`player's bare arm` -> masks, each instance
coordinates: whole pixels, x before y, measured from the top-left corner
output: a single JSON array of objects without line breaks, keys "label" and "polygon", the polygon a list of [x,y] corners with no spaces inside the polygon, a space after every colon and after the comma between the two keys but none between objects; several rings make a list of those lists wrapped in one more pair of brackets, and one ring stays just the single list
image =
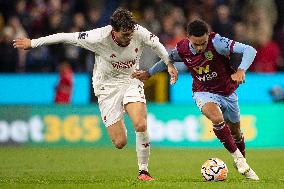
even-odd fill
[{"label": "player's bare arm", "polygon": [[[178,79],[178,72],[175,66],[170,62],[168,62],[167,66],[168,72],[171,78],[170,80],[170,84],[175,84]],[[144,82],[144,81],[148,80],[151,76],[152,75],[148,72],[150,71],[139,70],[135,70],[133,74],[130,76],[133,78],[139,79],[140,80]]]},{"label": "player's bare arm", "polygon": [[27,38],[18,38],[14,40],[13,41],[13,47],[15,48],[22,49],[26,50],[31,48],[31,40]]},{"label": "player's bare arm", "polygon": [[232,80],[238,82],[236,83],[241,84],[245,82],[245,70],[242,69],[238,69],[235,73],[231,75]]},{"label": "player's bare arm", "polygon": [[150,73],[148,71],[140,70],[135,70],[133,74],[132,73],[131,77],[134,78],[141,80],[143,82],[147,80],[151,77]]},{"label": "player's bare arm", "polygon": [[169,73],[171,77],[170,82],[171,85],[175,84],[178,79],[178,72],[176,68],[172,62],[168,62],[167,66],[168,72]]}]

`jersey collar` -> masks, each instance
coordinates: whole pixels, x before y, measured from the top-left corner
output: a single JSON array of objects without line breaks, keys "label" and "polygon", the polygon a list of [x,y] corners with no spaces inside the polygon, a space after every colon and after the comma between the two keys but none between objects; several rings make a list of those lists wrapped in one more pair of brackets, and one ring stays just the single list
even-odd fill
[{"label": "jersey collar", "polygon": [[197,54],[196,50],[193,48],[191,43],[190,40],[188,46],[189,44],[189,49],[195,56]]}]

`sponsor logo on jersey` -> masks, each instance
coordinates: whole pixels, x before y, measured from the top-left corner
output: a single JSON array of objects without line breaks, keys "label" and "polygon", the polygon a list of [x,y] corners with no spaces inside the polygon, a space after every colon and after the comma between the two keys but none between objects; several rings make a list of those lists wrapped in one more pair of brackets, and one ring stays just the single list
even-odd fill
[{"label": "sponsor logo on jersey", "polygon": [[136,60],[137,59],[134,59],[129,61],[123,62],[112,62],[112,64],[113,68],[118,69],[124,68],[128,69],[134,66],[132,65],[135,65],[136,61]]},{"label": "sponsor logo on jersey", "polygon": [[200,81],[205,81],[203,82],[207,81],[212,80],[212,79],[217,77],[218,73],[217,75],[217,72],[213,72],[211,73],[205,74],[202,76],[199,75],[195,77]]},{"label": "sponsor logo on jersey", "polygon": [[208,60],[212,60],[213,58],[213,53],[210,51],[208,51],[204,53],[206,59]]},{"label": "sponsor logo on jersey", "polygon": [[79,39],[84,39],[89,36],[88,35],[86,32],[80,32],[78,38]]},{"label": "sponsor logo on jersey", "polygon": [[193,67],[194,71],[198,74],[200,75],[203,74],[203,71],[206,75],[206,73],[210,72],[210,65],[206,65],[206,67]]}]

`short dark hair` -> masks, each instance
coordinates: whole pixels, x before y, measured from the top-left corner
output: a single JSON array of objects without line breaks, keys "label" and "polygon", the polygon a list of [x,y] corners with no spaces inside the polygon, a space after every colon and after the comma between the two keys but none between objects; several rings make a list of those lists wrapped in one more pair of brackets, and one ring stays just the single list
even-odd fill
[{"label": "short dark hair", "polygon": [[207,33],[208,33],[208,27],[206,23],[204,21],[200,20],[196,20],[188,24],[187,29],[187,33],[190,37],[192,35],[198,37],[202,36]]},{"label": "short dark hair", "polygon": [[111,26],[112,26],[115,31],[123,31],[134,30],[136,23],[134,20],[133,16],[131,12],[127,10],[122,8],[118,8],[113,14],[110,19]]}]

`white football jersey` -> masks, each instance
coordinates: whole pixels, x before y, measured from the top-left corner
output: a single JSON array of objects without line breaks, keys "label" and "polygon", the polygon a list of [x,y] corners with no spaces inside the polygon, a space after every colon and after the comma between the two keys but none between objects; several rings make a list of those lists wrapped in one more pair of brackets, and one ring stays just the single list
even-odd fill
[{"label": "white football jersey", "polygon": [[158,37],[157,37],[145,28],[139,25],[136,25],[131,42],[128,46],[124,47],[119,46],[114,40],[111,32],[113,27],[109,25],[104,27],[84,32],[68,33],[60,33],[43,37],[36,39],[31,40],[32,48],[44,45],[60,43],[67,43],[82,47],[91,51],[95,53],[96,69],[94,69],[93,82],[94,87],[100,83],[110,83],[114,84],[125,83],[131,83],[135,81],[135,79],[129,78],[135,69],[139,69],[139,60],[143,50],[143,46],[147,45],[152,48],[155,52],[165,63],[169,61],[168,54],[165,48],[159,41]]}]

